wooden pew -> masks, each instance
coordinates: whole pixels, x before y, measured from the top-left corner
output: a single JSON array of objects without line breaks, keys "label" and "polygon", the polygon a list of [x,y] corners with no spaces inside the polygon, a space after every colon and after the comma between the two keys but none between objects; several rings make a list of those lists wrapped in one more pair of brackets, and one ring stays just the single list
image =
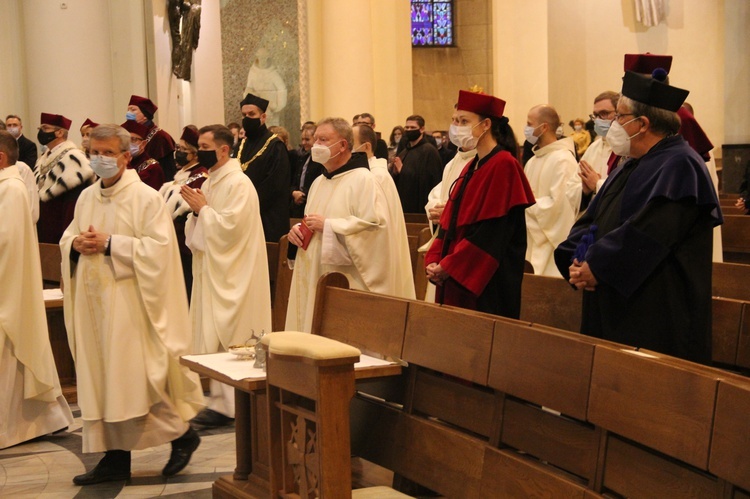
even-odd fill
[{"label": "wooden pew", "polygon": [[273,307],[275,295],[275,288],[277,279],[279,256],[279,243],[273,242],[266,242],[267,261],[268,265],[271,300],[272,307]]},{"label": "wooden pew", "polygon": [[61,252],[58,244],[39,243],[40,258],[42,270],[42,275],[43,283],[45,288],[59,288],[61,280]]},{"label": "wooden pew", "polygon": [[[425,253],[417,253],[417,257],[416,262],[413,267],[413,271],[416,297],[419,300],[423,300],[425,296],[428,283],[425,272]],[[432,234],[429,227],[425,227],[420,232],[416,243],[417,249],[421,248],[424,245],[431,239]]]},{"label": "wooden pew", "polygon": [[290,290],[293,271],[289,268],[287,258],[288,244],[288,235],[283,235],[278,244],[278,255],[275,270],[275,284],[272,305],[272,319],[273,331],[280,331],[284,330]]},{"label": "wooden pew", "polygon": [[722,230],[722,239],[724,258],[725,261],[731,263],[741,263],[746,264],[750,263],[750,216],[740,215],[725,215]]},{"label": "wooden pew", "polygon": [[426,213],[404,213],[404,218],[406,223],[427,224],[428,222],[427,218]]},{"label": "wooden pew", "polygon": [[712,270],[712,296],[716,297],[729,298],[750,301],[750,265],[714,262]]},{"label": "wooden pew", "polygon": [[[340,289],[321,283],[316,310],[318,330],[362,349],[398,351],[398,325],[403,319],[401,359],[410,365],[393,398],[360,387],[351,408],[364,432],[352,435],[353,453],[396,472],[395,486],[408,493],[424,494],[424,486],[445,497],[597,497],[608,496],[691,497],[747,497],[750,486],[750,468],[747,450],[750,439],[750,380],[724,371],[571,333],[465,310],[379,296],[370,293]],[[389,310],[374,316],[372,310]]]}]

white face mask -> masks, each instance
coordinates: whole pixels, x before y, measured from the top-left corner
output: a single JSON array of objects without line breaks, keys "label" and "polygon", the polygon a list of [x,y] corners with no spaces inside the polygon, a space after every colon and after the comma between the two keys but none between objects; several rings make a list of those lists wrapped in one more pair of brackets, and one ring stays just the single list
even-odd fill
[{"label": "white face mask", "polygon": [[20,135],[20,127],[8,127],[7,130],[13,137],[17,139]]},{"label": "white face mask", "polygon": [[320,164],[325,164],[332,159],[339,155],[341,151],[335,155],[332,156],[331,153],[330,148],[338,144],[340,142],[336,142],[330,146],[326,146],[314,144],[311,149],[311,156],[313,161]]},{"label": "white face mask", "polygon": [[469,151],[475,149],[477,146],[479,141],[486,131],[478,137],[473,136],[472,130],[481,123],[481,121],[473,126],[460,126],[453,124],[450,125],[449,130],[449,138],[453,144],[465,151]]},{"label": "white face mask", "polygon": [[576,125],[575,124],[574,129],[576,132],[580,132],[581,131],[583,127],[580,125]]},{"label": "white face mask", "polygon": [[136,157],[140,154],[140,149],[139,145],[130,143],[129,149],[131,154],[131,156]]},{"label": "white face mask", "polygon": [[112,178],[119,173],[118,158],[116,157],[110,157],[98,155],[92,155],[90,159],[90,165],[95,174],[101,178],[106,179]]},{"label": "white face mask", "polygon": [[560,125],[556,130],[556,137],[559,139],[563,137],[564,135],[564,130],[562,125]]},{"label": "white face mask", "polygon": [[533,145],[537,143],[539,136],[534,135],[535,130],[544,124],[541,124],[535,127],[528,125],[524,127],[524,136],[526,141]]},{"label": "white face mask", "polygon": [[[631,139],[642,133],[640,131],[630,137],[622,125],[616,120],[614,120],[611,125],[606,135],[607,141],[616,155],[621,156],[630,156],[631,143]],[[639,118],[637,117],[625,123],[626,125]]]}]

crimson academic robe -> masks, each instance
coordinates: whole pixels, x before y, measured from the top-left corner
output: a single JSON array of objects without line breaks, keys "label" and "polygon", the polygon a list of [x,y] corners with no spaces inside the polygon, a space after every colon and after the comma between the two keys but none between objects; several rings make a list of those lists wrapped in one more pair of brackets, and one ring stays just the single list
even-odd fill
[{"label": "crimson academic robe", "polygon": [[145,150],[143,153],[136,157],[132,158],[128,168],[135,170],[142,181],[147,185],[158,191],[160,190],[165,180],[164,172],[159,162],[151,157]]},{"label": "crimson academic robe", "polygon": [[[711,358],[711,284],[713,227],[723,222],[718,199],[704,162],[680,135],[664,139],[639,159],[631,159],[613,171],[583,216],[573,227],[567,239],[555,251],[556,265],[565,279],[569,279],[569,267],[576,253],[584,257],[598,282],[595,292],[584,292],[581,333],[700,362],[709,362]],[[584,236],[594,234],[594,243],[579,247]]]},{"label": "crimson academic robe", "polygon": [[440,230],[425,258],[425,264],[438,263],[451,277],[436,289],[436,302],[516,318],[520,316],[521,287],[527,242],[524,210],[535,202],[531,189],[521,166],[511,154],[497,146],[492,152],[480,160],[476,157],[464,168],[460,177],[456,181],[440,220]]},{"label": "crimson academic robe", "polygon": [[[172,181],[177,170],[174,158],[175,142],[173,138],[165,131],[156,126],[154,123],[150,121],[146,123],[148,127],[147,143],[145,151],[153,158],[157,160],[163,170],[164,178],[167,181]],[[156,187],[157,191],[160,188]]]}]

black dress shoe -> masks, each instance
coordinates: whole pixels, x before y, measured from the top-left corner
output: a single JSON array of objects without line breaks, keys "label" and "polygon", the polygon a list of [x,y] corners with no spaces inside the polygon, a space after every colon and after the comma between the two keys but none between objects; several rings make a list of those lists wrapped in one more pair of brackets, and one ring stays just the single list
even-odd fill
[{"label": "black dress shoe", "polygon": [[162,475],[167,477],[175,475],[187,466],[193,453],[199,445],[201,439],[194,429],[189,428],[187,432],[179,438],[171,442],[172,448],[170,459],[162,471]]},{"label": "black dress shoe", "polygon": [[84,474],[73,477],[73,483],[80,486],[91,485],[105,482],[125,480],[129,479],[131,475],[130,468],[130,452],[126,451],[114,450],[116,451],[107,451],[95,468]]},{"label": "black dress shoe", "polygon": [[210,409],[204,409],[189,421],[192,428],[214,428],[227,426],[233,423],[234,419],[217,412]]}]

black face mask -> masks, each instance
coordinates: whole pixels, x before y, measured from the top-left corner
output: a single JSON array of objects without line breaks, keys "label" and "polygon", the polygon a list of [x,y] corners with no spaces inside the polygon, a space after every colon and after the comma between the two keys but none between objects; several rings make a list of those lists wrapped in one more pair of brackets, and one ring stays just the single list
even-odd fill
[{"label": "black face mask", "polygon": [[214,166],[218,162],[218,158],[215,150],[199,150],[197,153],[198,161],[199,165],[206,168],[210,168]]},{"label": "black face mask", "polygon": [[407,130],[404,132],[405,136],[409,142],[411,142],[415,141],[420,138],[422,132],[418,129],[415,130]]},{"label": "black face mask", "polygon": [[243,117],[242,125],[246,135],[251,137],[257,134],[261,126],[261,122],[260,118],[255,118]]},{"label": "black face mask", "polygon": [[37,137],[38,142],[42,145],[46,145],[56,139],[55,131],[49,132],[44,132],[41,128],[38,132]]},{"label": "black face mask", "polygon": [[177,164],[181,166],[185,166],[189,162],[187,157],[187,153],[183,151],[176,151],[175,154],[175,160]]}]

